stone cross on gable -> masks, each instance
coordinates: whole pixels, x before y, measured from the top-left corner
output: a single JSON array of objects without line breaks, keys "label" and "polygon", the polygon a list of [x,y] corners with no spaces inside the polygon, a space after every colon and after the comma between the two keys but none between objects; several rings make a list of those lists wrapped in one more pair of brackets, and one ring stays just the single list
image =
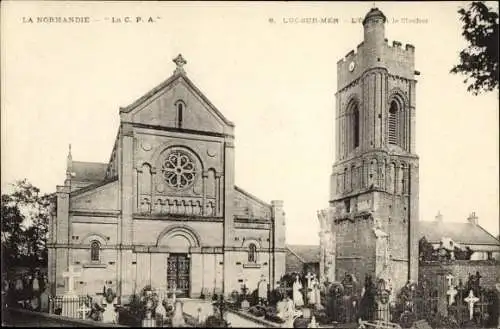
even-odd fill
[{"label": "stone cross on gable", "polygon": [[453,285],[453,281],[454,277],[451,273],[449,274],[445,277],[448,282],[448,287],[451,287]]},{"label": "stone cross on gable", "polygon": [[78,268],[78,271],[76,266],[70,265],[68,269],[68,271],[62,273],[63,278],[67,278],[68,280],[68,287],[66,293],[71,294],[75,293],[74,292],[74,279],[81,276],[81,272]]},{"label": "stone cross on gable", "polygon": [[455,288],[456,287],[450,286],[449,290],[445,293],[449,296],[449,303],[450,307],[454,302],[455,300],[455,296],[459,293],[458,292]]},{"label": "stone cross on gable", "polygon": [[176,65],[177,66],[175,72],[174,70],[174,74],[184,74],[185,72],[183,66],[188,63],[187,62],[183,57],[180,53],[173,61]]},{"label": "stone cross on gable", "polygon": [[472,320],[473,316],[473,314],[474,304],[479,301],[479,298],[475,297],[472,290],[470,290],[468,297],[463,300],[469,305],[469,312],[470,320]]}]

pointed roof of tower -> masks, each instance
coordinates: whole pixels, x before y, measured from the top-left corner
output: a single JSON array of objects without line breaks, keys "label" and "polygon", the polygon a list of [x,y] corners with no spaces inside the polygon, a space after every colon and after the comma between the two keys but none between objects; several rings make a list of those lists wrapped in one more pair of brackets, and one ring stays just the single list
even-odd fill
[{"label": "pointed roof of tower", "polygon": [[378,18],[382,18],[384,24],[387,20],[386,17],[381,10],[374,6],[370,10],[366,15],[362,23],[365,24],[369,19],[377,17]]}]

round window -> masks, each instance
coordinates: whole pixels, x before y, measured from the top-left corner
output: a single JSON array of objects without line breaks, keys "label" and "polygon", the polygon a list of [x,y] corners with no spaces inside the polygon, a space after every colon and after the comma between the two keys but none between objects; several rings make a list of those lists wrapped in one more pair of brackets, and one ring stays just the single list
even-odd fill
[{"label": "round window", "polygon": [[164,161],[162,165],[162,172],[166,181],[168,185],[174,188],[180,189],[185,188],[189,186],[193,183],[196,176],[196,169],[195,164],[191,157],[186,153],[180,150],[176,150],[169,153]]}]

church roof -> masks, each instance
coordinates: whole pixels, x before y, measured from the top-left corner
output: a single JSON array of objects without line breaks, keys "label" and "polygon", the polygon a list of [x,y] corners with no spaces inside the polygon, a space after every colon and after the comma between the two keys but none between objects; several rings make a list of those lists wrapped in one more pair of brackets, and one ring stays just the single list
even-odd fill
[{"label": "church roof", "polygon": [[320,261],[320,246],[318,245],[286,245],[287,249],[296,256],[304,263],[319,263]]},{"label": "church roof", "polygon": [[241,193],[247,197],[251,199],[264,206],[270,207],[270,204],[262,200],[250,193],[235,185],[234,187],[236,191]]},{"label": "church roof", "polygon": [[72,161],[72,177],[75,181],[86,182],[98,182],[104,180],[108,164],[107,163],[87,162],[76,161]]},{"label": "church roof", "polygon": [[[153,97],[178,79],[182,78],[193,91],[200,97],[223,122],[229,126],[234,127],[234,123],[227,119],[210,101],[196,86],[186,75],[183,69],[179,70],[179,66],[172,76],[152,89],[151,90],[128,106],[122,107],[120,108],[120,112],[129,112],[136,108],[147,100]],[[181,60],[182,58],[181,54],[177,57],[181,56]],[[174,59],[174,63],[175,61],[178,59]]]},{"label": "church roof", "polygon": [[430,243],[439,243],[443,237],[447,237],[460,244],[471,245],[475,244],[484,245],[499,245],[500,241],[498,240],[479,225],[474,224],[470,222],[456,222],[434,221],[418,221],[418,229],[419,239],[425,236]]}]

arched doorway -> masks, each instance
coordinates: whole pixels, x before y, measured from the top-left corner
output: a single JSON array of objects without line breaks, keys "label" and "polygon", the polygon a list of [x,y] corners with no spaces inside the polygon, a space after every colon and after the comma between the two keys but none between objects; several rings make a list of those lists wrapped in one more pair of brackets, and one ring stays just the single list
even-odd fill
[{"label": "arched doorway", "polygon": [[167,264],[165,273],[167,286],[170,292],[175,287],[177,291],[177,297],[189,297],[190,293],[191,271],[191,259],[190,250],[194,247],[199,247],[199,237],[190,227],[182,225],[177,225],[166,228],[160,235],[158,239],[158,246],[167,247]]}]

